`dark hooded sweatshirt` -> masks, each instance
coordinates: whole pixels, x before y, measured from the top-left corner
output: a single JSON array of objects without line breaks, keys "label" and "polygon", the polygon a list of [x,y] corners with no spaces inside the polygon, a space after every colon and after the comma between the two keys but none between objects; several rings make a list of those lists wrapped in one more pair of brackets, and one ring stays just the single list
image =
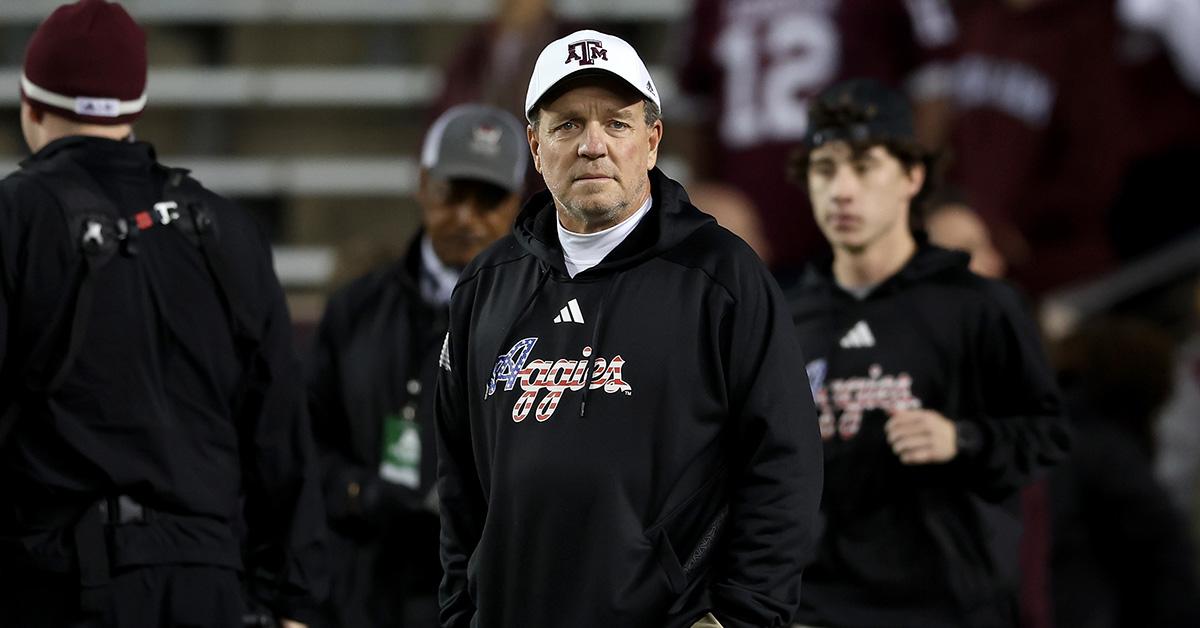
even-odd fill
[{"label": "dark hooded sweatshirt", "polygon": [[568,278],[557,236],[555,207],[546,191],[532,198],[519,217],[513,235],[497,243],[468,266],[454,294],[437,398],[443,567],[442,625],[447,627],[518,628],[673,628],[688,626],[710,610],[730,628],[787,627],[798,602],[801,567],[810,551],[821,486],[821,455],[813,408],[792,326],[777,286],[748,247],[690,204],[682,188],[656,170],[651,172],[652,208],[630,235],[597,266]]},{"label": "dark hooded sweatshirt", "polygon": [[[1060,460],[1069,440],[1058,394],[1036,330],[1014,291],[1004,284],[976,276],[967,269],[967,255],[930,246],[921,237],[916,255],[899,271],[860,300],[835,285],[828,263],[807,273],[789,293],[818,408],[825,452],[826,484],[822,506],[824,525],[816,562],[808,568],[799,622],[827,626],[1015,626],[1017,541],[1021,532],[1013,494],[1038,468]],[[884,426],[892,410],[930,408],[957,422],[960,454],[948,464],[904,466],[887,443]]]}]

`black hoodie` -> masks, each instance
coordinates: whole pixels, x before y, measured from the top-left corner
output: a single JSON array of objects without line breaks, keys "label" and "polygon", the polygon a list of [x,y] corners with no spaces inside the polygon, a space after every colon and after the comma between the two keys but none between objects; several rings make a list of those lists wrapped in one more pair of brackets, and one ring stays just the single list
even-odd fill
[{"label": "black hoodie", "polygon": [[[917,252],[902,269],[860,300],[836,286],[828,264],[809,271],[789,293],[817,404],[825,443],[826,487],[822,505],[824,525],[816,562],[808,568],[800,622],[831,626],[981,626],[1014,625],[1017,542],[1021,530],[1012,497],[1037,469],[1061,459],[1069,439],[1059,397],[1036,330],[1015,292],[1002,283],[973,275],[967,268],[967,255],[930,246],[920,237]],[[904,466],[888,445],[883,427],[892,409],[932,409],[957,422],[961,442],[959,455],[947,464]]]},{"label": "black hoodie", "polygon": [[555,208],[547,191],[533,197],[519,216],[513,235],[498,242],[468,266],[454,294],[437,400],[443,565],[442,626],[487,628],[686,627],[710,610],[729,628],[787,627],[798,601],[801,567],[810,551],[821,484],[821,453],[814,413],[794,332],[779,290],[749,247],[690,204],[681,186],[655,170],[650,173],[653,207],[632,233],[597,266],[568,278],[557,237]]}]

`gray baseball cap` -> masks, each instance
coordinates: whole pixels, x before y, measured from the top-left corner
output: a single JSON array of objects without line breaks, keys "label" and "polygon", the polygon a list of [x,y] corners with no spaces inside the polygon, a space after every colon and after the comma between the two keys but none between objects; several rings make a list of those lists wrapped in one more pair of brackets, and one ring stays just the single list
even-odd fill
[{"label": "gray baseball cap", "polygon": [[447,179],[458,178],[473,179],[492,183],[512,192],[519,192],[523,185],[529,157],[529,152],[524,125],[513,115],[499,108],[478,104],[464,104],[449,109],[436,120],[426,134],[421,155],[421,166],[437,177]]}]

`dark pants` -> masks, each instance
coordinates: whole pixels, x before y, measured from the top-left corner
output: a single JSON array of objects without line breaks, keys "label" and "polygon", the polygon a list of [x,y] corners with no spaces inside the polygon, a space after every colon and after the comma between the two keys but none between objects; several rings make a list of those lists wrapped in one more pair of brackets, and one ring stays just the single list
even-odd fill
[{"label": "dark pants", "polygon": [[0,581],[0,626],[19,628],[241,628],[244,604],[239,576],[234,570],[216,567],[167,565],[125,570],[113,576],[104,598],[103,611],[90,616],[80,610],[78,577],[74,575],[35,573],[24,574]]}]

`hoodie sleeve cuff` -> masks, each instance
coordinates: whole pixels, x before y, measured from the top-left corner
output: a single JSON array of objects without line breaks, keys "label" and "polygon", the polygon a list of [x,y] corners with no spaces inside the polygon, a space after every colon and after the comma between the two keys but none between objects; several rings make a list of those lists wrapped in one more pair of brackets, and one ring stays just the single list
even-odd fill
[{"label": "hoodie sleeve cuff", "polygon": [[957,456],[963,459],[976,459],[984,449],[984,436],[982,430],[975,423],[968,421],[955,421],[956,435],[956,442]]}]

